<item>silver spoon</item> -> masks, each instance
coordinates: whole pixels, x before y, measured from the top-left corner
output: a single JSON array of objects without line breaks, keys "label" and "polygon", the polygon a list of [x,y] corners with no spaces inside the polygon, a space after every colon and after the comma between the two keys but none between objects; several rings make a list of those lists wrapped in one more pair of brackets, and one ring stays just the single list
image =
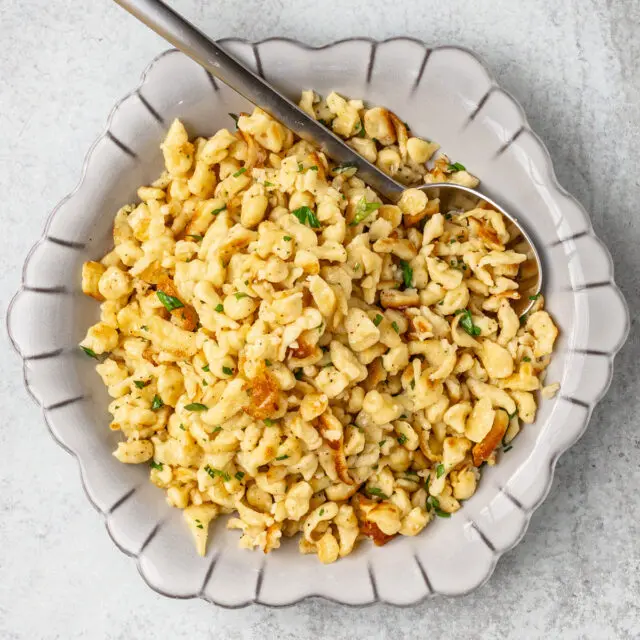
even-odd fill
[{"label": "silver spoon", "polygon": [[[262,78],[239,62],[175,11],[159,0],[114,0],[121,6],[169,42],[194,60],[210,73],[251,102],[259,106],[300,137],[313,143],[334,160],[342,164],[349,163],[357,168],[358,177],[391,202],[397,202],[406,187],[395,181],[356,152],[331,131],[311,117]],[[511,221],[518,232],[509,244],[529,257],[520,269],[523,274],[520,284],[521,299],[511,302],[519,315],[524,315],[532,306],[540,291],[542,282],[542,271],[539,255],[530,237],[514,217],[497,204],[476,190],[451,183],[424,184],[418,188],[442,200],[445,207],[455,207],[457,202],[464,201],[464,210],[480,205],[495,209]]]}]

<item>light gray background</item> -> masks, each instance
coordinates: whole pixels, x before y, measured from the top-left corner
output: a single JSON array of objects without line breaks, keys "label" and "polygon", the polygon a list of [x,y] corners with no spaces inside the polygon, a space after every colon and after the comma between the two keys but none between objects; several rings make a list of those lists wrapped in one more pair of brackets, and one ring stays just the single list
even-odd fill
[{"label": "light gray background", "polygon": [[[522,102],[533,126],[549,147],[560,181],[590,209],[594,225],[613,253],[617,279],[628,299],[633,323],[629,341],[618,359],[612,388],[594,415],[586,436],[560,460],[550,496],[534,516],[524,541],[501,560],[489,584],[466,599],[430,602],[408,610],[382,606],[353,610],[316,601],[278,611],[259,607],[227,612],[199,601],[165,600],[143,584],[132,561],[115,549],[82,491],[75,462],[50,440],[38,411],[23,390],[19,363],[2,329],[0,340],[0,509],[0,638],[283,638],[401,638],[405,637],[504,638],[640,638],[640,520],[639,343],[636,316],[640,308],[638,268],[640,233],[640,0],[340,0],[182,0],[172,3],[214,37],[237,36],[255,40],[279,34],[316,44],[360,34],[378,38],[409,34],[433,44],[464,44],[483,56],[501,83]],[[77,183],[85,151],[101,130],[112,104],[135,84],[146,63],[166,45],[108,0],[0,0],[0,310],[2,317],[17,285],[24,256],[39,236],[48,210]]]}]

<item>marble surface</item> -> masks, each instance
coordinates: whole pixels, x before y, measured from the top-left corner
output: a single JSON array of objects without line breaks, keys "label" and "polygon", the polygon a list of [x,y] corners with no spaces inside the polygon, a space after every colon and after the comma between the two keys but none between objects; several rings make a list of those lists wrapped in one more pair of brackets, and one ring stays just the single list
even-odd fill
[{"label": "marble surface", "polygon": [[[2,407],[0,483],[0,638],[189,638],[400,638],[404,637],[539,638],[640,638],[640,431],[638,427],[640,343],[636,316],[640,309],[639,249],[640,149],[640,2],[636,0],[446,0],[406,0],[392,4],[377,0],[348,0],[338,12],[327,8],[338,4],[304,0],[216,0],[182,0],[172,3],[214,37],[240,36],[251,40],[280,35],[318,44],[359,34],[379,38],[408,34],[434,44],[456,43],[470,47],[484,57],[502,85],[522,102],[534,128],[548,145],[561,183],[579,198],[592,213],[594,225],[613,253],[617,279],[631,307],[632,327],[629,341],[617,360],[613,384],[581,441],[560,459],[549,498],[535,514],[522,544],[504,556],[489,583],[465,599],[432,601],[407,610],[381,606],[353,610],[316,600],[279,611],[256,607],[231,612],[196,601],[167,600],[146,588],[132,561],[114,548],[100,520],[83,495],[75,462],[49,438],[38,411],[22,387],[20,366],[3,329],[0,338],[0,403]],[[49,209],[76,184],[86,149],[100,131],[113,102],[136,84],[141,69],[166,45],[108,0],[2,0],[0,7],[0,222],[0,314],[4,317],[10,297],[18,285],[23,257],[38,237]]]}]

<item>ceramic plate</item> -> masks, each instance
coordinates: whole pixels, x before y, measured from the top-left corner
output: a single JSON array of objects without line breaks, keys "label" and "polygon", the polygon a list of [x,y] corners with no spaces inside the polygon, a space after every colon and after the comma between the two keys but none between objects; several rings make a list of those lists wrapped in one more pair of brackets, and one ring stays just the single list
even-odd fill
[{"label": "ceramic plate", "polygon": [[25,381],[55,439],[77,458],[83,483],[90,501],[104,516],[108,532],[120,549],[135,558],[144,580],[159,593],[180,598],[200,597],[223,606],[240,607],[254,602],[287,606],[313,594],[355,606],[379,601],[407,605],[438,594],[455,595],[469,593],[489,578],[500,555],[521,540],[531,515],[549,490],[556,459],[583,434],[593,408],[609,386],[614,355],[624,342],[629,324],[626,303],[613,281],[613,263],[581,206],[557,184],[547,150],[529,127],[521,107],[494,80],[475,55],[457,47],[429,48],[417,40],[395,39],[379,43],[357,38],[314,49],[296,42],[278,39],[252,44],[237,40],[222,40],[223,46],[295,100],[304,87],[326,94],[332,90],[393,109],[420,136],[438,141],[446,153],[481,179],[481,189],[518,216],[535,241],[544,262],[546,304],[562,331],[547,379],[563,384],[556,399],[542,402],[535,424],[526,426],[497,466],[486,470],[476,494],[450,519],[436,521],[417,537],[400,537],[380,549],[363,542],[351,556],[325,567],[313,556],[301,556],[292,540],[271,555],[237,549],[238,534],[218,522],[212,527],[207,557],[198,557],[180,511],[167,506],[163,492],[149,482],[147,466],[122,465],[111,454],[120,436],[109,430],[108,396],[90,361],[77,347],[88,326],[98,320],[98,304],[80,293],[81,262],[98,258],[110,249],[113,215],[123,204],[136,200],[136,188],[153,180],[163,169],[159,145],[172,118],[181,117],[192,135],[209,135],[232,124],[227,113],[249,110],[251,105],[179,52],[169,50],[154,60],[143,75],[141,85],[114,107],[105,132],[88,153],[79,186],[55,208],[24,266],[23,285],[9,308],[8,326],[14,345],[24,360]]}]

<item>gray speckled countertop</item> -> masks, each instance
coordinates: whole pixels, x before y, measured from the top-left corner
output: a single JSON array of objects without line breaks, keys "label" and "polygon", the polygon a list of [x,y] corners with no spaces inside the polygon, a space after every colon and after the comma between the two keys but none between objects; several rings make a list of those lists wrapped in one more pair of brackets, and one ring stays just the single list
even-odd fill
[{"label": "gray speckled countertop", "polygon": [[[380,38],[406,34],[433,43],[463,44],[483,55],[499,81],[522,102],[533,126],[549,147],[561,183],[590,209],[596,230],[612,250],[618,281],[629,302],[633,322],[629,341],[617,360],[613,384],[581,441],[560,460],[549,498],[535,514],[522,544],[502,558],[490,582],[468,598],[430,602],[406,610],[382,606],[353,610],[316,600],[279,611],[256,607],[231,612],[196,601],[167,600],[151,591],[139,578],[134,563],[115,549],[81,490],[76,463],[50,440],[38,411],[22,387],[20,366],[3,330],[0,339],[2,425],[0,429],[0,638],[47,638],[307,638],[636,638],[640,637],[640,449],[639,338],[636,317],[640,309],[640,210],[640,66],[640,0],[407,0],[391,3],[380,0],[347,0],[338,4],[306,0],[182,0],[172,3],[212,35],[259,39],[280,34],[316,44],[360,34]],[[100,131],[112,104],[135,84],[144,65],[166,45],[108,0],[1,0],[0,5],[0,222],[0,310],[3,315],[19,280],[21,264],[53,205],[76,184],[86,149]]]}]

